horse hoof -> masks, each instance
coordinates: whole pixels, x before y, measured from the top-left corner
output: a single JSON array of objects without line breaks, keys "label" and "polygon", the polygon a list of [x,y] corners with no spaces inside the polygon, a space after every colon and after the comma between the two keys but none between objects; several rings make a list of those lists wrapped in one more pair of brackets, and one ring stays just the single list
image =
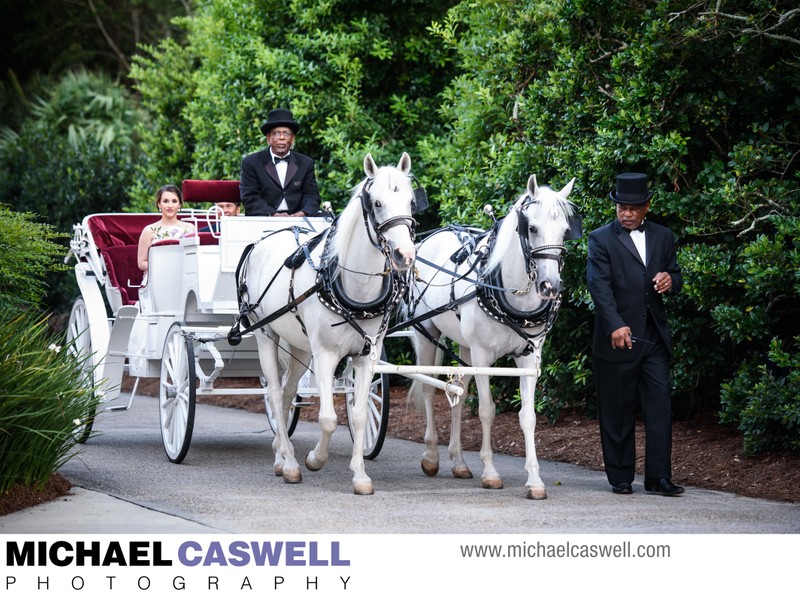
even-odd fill
[{"label": "horse hoof", "polygon": [[452,474],[454,478],[461,479],[469,479],[473,478],[473,475],[469,468],[465,465],[459,465],[452,468]]},{"label": "horse hoof", "polygon": [[421,467],[425,475],[432,477],[437,475],[439,470],[439,466],[438,462],[433,463],[423,458],[421,462]]},{"label": "horse hoof", "polygon": [[374,495],[374,490],[373,486],[371,482],[353,482],[353,490],[355,495]]},{"label": "horse hoof", "polygon": [[485,478],[481,480],[483,488],[488,489],[503,489],[503,483],[501,479],[497,478],[489,479]]},{"label": "horse hoof", "polygon": [[273,469],[275,475],[280,477],[283,473],[283,465],[278,463],[274,464]]},{"label": "horse hoof", "polygon": [[305,460],[305,464],[308,470],[315,472],[321,470],[325,463],[324,461],[320,462],[309,453]]},{"label": "horse hoof", "polygon": [[288,470],[284,468],[283,473],[283,478],[285,483],[293,484],[302,482],[302,474],[299,468],[292,470]]},{"label": "horse hoof", "polygon": [[526,498],[533,500],[543,500],[547,498],[546,492],[544,487],[529,487],[527,490]]}]

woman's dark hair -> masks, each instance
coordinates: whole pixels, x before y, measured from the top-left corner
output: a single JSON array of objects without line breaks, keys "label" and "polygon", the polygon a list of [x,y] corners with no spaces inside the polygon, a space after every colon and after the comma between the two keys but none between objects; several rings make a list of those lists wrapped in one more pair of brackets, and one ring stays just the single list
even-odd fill
[{"label": "woman's dark hair", "polygon": [[183,205],[183,201],[180,189],[175,185],[171,184],[167,184],[158,189],[156,193],[156,207],[158,207],[159,202],[164,192],[171,192],[175,194],[178,198],[181,206]]}]

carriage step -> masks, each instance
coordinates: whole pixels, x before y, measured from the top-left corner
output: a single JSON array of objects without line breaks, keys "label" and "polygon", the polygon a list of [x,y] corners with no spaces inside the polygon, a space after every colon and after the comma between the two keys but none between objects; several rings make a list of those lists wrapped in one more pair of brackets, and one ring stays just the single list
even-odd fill
[{"label": "carriage step", "polygon": [[105,408],[106,410],[111,412],[120,411],[124,411],[128,410],[130,406],[128,405],[119,405],[115,406],[110,406]]}]

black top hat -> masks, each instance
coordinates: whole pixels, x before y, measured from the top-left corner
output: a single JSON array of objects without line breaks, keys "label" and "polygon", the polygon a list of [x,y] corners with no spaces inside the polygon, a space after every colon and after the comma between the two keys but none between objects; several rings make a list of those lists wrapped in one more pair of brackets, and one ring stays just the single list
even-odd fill
[{"label": "black top hat", "polygon": [[616,190],[610,192],[609,196],[615,202],[620,204],[633,205],[643,204],[650,200],[654,193],[648,189],[648,178],[646,174],[640,173],[624,173],[618,175],[616,181]]},{"label": "black top hat", "polygon": [[260,127],[262,132],[266,137],[272,129],[280,126],[284,126],[289,128],[296,134],[300,127],[298,123],[293,118],[291,111],[287,109],[278,108],[272,110],[268,113],[267,122]]}]

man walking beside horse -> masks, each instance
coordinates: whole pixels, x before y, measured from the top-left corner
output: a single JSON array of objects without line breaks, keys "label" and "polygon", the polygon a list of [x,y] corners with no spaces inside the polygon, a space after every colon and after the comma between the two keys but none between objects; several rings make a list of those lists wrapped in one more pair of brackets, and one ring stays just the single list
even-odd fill
[{"label": "man walking beside horse", "polygon": [[679,496],[685,489],[671,482],[671,443],[670,361],[672,346],[663,296],[679,293],[682,283],[681,271],[677,263],[673,233],[665,227],[645,220],[653,193],[648,188],[648,177],[641,173],[625,173],[617,176],[616,189],[609,196],[616,204],[616,220],[588,234],[587,282],[595,307],[595,325],[593,349],[602,448],[606,474],[614,494],[632,494],[635,469],[635,424],[637,397],[639,393],[646,435],[644,487],[646,491],[667,496]]}]

